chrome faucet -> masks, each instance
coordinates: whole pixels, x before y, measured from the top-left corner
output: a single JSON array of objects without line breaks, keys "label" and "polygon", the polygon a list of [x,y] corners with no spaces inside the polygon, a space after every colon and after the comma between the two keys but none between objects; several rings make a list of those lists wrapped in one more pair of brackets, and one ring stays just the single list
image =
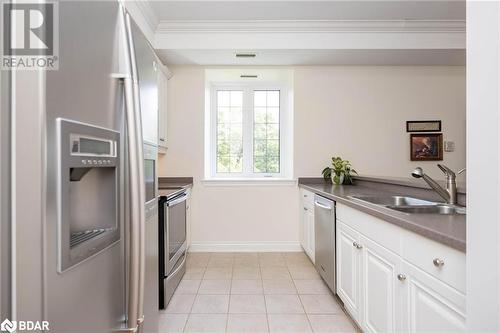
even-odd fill
[{"label": "chrome faucet", "polygon": [[[412,176],[416,178],[423,178],[427,183],[432,188],[447,202],[447,204],[453,205],[457,205],[457,194],[456,173],[447,167],[438,163],[437,166],[445,173],[446,177],[446,190],[430,177],[424,173],[422,168],[418,167],[412,172]],[[457,174],[460,174],[466,170],[465,168],[457,172]]]}]

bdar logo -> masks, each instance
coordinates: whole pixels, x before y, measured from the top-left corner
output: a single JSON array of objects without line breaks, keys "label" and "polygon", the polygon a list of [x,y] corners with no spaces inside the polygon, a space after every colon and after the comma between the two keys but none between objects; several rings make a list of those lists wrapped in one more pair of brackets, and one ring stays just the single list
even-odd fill
[{"label": "bdar logo", "polygon": [[15,321],[13,321],[13,322],[8,319],[5,319],[0,325],[0,330],[4,332],[8,332],[12,333],[16,330],[17,326]]}]

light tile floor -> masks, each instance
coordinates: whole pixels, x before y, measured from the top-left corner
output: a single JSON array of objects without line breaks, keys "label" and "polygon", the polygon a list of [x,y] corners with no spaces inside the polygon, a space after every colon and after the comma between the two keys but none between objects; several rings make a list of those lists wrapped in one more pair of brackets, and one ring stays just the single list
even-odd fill
[{"label": "light tile floor", "polygon": [[229,332],[269,333],[322,332],[344,333],[357,332],[328,288],[321,279],[307,256],[299,251],[285,253],[189,253],[187,259],[187,271],[166,310],[160,312],[160,333]]}]

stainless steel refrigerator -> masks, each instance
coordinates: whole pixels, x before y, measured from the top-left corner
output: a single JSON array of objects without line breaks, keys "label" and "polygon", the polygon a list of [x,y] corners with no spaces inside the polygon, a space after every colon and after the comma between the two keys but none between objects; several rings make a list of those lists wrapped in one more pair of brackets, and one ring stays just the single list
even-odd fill
[{"label": "stainless steel refrigerator", "polygon": [[158,276],[158,226],[150,212],[156,205],[156,139],[143,129],[157,128],[157,98],[155,74],[156,58],[146,39],[120,4],[114,1],[59,1],[59,69],[46,72],[46,184],[47,188],[44,244],[44,318],[50,322],[50,332],[132,332],[137,329],[142,332],[156,332],[158,328],[158,282],[152,283]]}]

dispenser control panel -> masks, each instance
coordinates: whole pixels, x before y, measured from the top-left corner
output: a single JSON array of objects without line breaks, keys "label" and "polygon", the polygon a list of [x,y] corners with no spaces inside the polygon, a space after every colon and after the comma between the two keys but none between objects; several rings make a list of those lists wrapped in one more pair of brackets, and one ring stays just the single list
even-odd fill
[{"label": "dispenser control panel", "polygon": [[[116,141],[112,140],[86,136],[77,134],[70,134],[70,143],[71,155],[76,156],[88,156],[99,157],[103,158],[108,157],[112,158],[116,157]],[[85,159],[85,161],[94,161],[89,159]]]}]

